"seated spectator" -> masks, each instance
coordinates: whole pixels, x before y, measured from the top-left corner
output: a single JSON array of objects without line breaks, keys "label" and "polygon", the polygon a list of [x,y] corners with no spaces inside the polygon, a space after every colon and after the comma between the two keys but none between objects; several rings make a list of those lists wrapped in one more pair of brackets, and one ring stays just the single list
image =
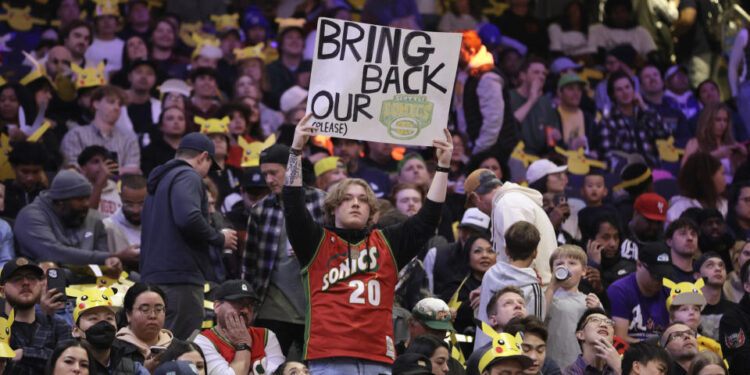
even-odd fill
[{"label": "seated spectator", "polygon": [[710,374],[727,375],[728,373],[725,360],[719,355],[715,353],[707,351],[702,351],[694,357],[689,367],[688,374],[693,375]]},{"label": "seated spectator", "polygon": [[580,351],[573,339],[576,331],[576,323],[581,314],[589,308],[600,308],[601,304],[598,297],[594,293],[584,294],[579,289],[579,284],[585,273],[585,266],[587,262],[587,257],[585,253],[580,247],[573,245],[563,245],[555,250],[550,257],[550,268],[554,270],[555,275],[545,292],[545,296],[547,308],[545,321],[551,334],[548,343],[548,354],[550,359],[562,364],[570,364],[574,362]]},{"label": "seated spectator", "polygon": [[[286,361],[280,365],[274,375],[308,375],[310,374],[309,370],[305,364],[297,361]],[[418,355],[400,355],[394,363],[393,368],[394,374],[399,374],[399,365],[400,365],[408,361],[410,357],[423,357]],[[430,362],[428,358],[424,358],[425,372],[421,373],[413,372],[414,375],[425,374],[431,374]],[[411,374],[414,369],[409,368],[409,373]]]},{"label": "seated spectator", "polygon": [[467,328],[475,326],[474,321],[474,310],[471,305],[470,296],[470,292],[481,286],[482,279],[486,271],[496,263],[496,253],[495,253],[488,235],[482,234],[468,239],[465,243],[463,253],[468,255],[468,259],[461,260],[467,262],[471,270],[457,286],[454,282],[439,296],[445,301],[449,301],[454,300],[462,304],[457,311],[453,325],[458,333],[464,333]]},{"label": "seated spectator", "polygon": [[[207,119],[215,116],[220,108],[220,104],[216,99],[218,91],[217,81],[215,77],[216,73],[214,69],[203,67],[192,69],[190,75],[190,82],[193,89],[193,95],[190,99],[185,110],[186,118],[191,119],[197,116]],[[187,129],[190,132],[199,130],[196,125],[191,123],[191,127]]]},{"label": "seated spectator", "polygon": [[214,304],[214,310],[217,316],[217,324],[214,328],[204,330],[195,338],[195,342],[206,356],[207,372],[220,374],[231,372],[238,374],[244,374],[250,371],[268,373],[274,372],[284,360],[279,343],[274,332],[268,329],[252,326],[254,304],[259,300],[253,289],[246,280],[227,280],[217,289]]},{"label": "seated spectator", "polygon": [[133,361],[142,363],[150,373],[158,366],[158,354],[149,350],[153,346],[169,346],[173,340],[173,336],[171,332],[163,328],[167,301],[164,292],[157,286],[151,284],[139,282],[128,288],[123,301],[124,320],[121,312],[120,320],[124,323],[117,325],[121,327],[116,334],[116,338],[134,346],[136,350],[130,350],[128,354]]},{"label": "seated spectator", "polygon": [[664,198],[655,193],[645,193],[638,197],[634,205],[634,211],[633,216],[627,227],[629,235],[621,242],[620,253],[623,258],[633,261],[637,260],[639,249],[643,243],[662,240],[664,223],[668,221],[666,216],[668,205]]},{"label": "seated spectator", "polygon": [[607,188],[604,176],[599,172],[595,171],[591,171],[584,176],[582,186],[580,190],[581,195],[586,205],[578,213],[578,217],[585,216],[587,212],[597,208],[602,207],[616,213],[614,206],[607,204],[603,204],[609,193],[609,189]]},{"label": "seated spectator", "polygon": [[418,185],[411,183],[397,183],[392,189],[389,199],[396,209],[408,217],[415,215],[421,208],[425,197],[425,193],[422,185]]},{"label": "seated spectator", "polygon": [[744,294],[743,280],[741,280],[740,273],[741,266],[750,259],[750,244],[741,240],[736,242],[732,249],[731,254],[732,262],[735,267],[728,275],[723,287],[722,290],[728,300],[738,304]]},{"label": "seated spectator", "polygon": [[189,363],[197,369],[199,375],[203,375],[208,374],[207,362],[203,352],[200,346],[193,342],[182,341],[178,339],[174,339],[167,349],[159,358],[159,366],[171,361],[185,361]]},{"label": "seated spectator", "polygon": [[111,75],[110,79],[110,83],[121,87],[127,87],[129,83],[128,78],[129,68],[133,62],[142,59],[148,59],[148,49],[146,41],[147,36],[133,35],[125,38],[122,56],[123,56],[122,63],[123,68]]},{"label": "seated spectator", "polygon": [[678,180],[678,186],[681,194],[670,198],[669,209],[666,214],[669,221],[676,220],[686,209],[693,207],[718,209],[724,217],[728,211],[727,201],[724,197],[727,183],[723,166],[719,160],[707,153],[698,152],[691,155],[679,171]]},{"label": "seated spectator", "polygon": [[376,142],[365,141],[364,144],[363,156],[359,162],[365,166],[381,170],[389,175],[395,175],[397,171],[398,163],[393,157],[392,153],[395,146],[393,144]]},{"label": "seated spectator", "polygon": [[[589,148],[588,137],[595,136],[595,119],[590,113],[583,111],[580,107],[582,95],[586,87],[586,83],[575,74],[567,74],[561,76],[557,84],[557,95],[561,102],[557,107],[557,112],[559,116],[562,130],[562,142],[568,150],[576,150],[581,147]],[[592,144],[598,144],[595,140]]]},{"label": "seated spectator", "polygon": [[[214,145],[214,159],[219,168],[213,168],[209,171],[208,176],[218,189],[215,208],[220,208],[226,196],[238,191],[242,174],[242,169],[234,166],[228,165],[229,154],[231,141],[231,136],[229,132],[228,124],[217,126],[212,126],[204,122],[201,128],[201,132],[207,135],[212,141]],[[206,119],[206,121],[219,121],[223,123],[223,119]]]},{"label": "seated spectator", "polygon": [[735,240],[740,241],[745,241],[750,240],[750,182],[744,181],[738,181],[732,185],[729,191],[728,207],[728,211],[726,215],[726,220],[729,231]]},{"label": "seated spectator", "polygon": [[[398,356],[392,367],[393,375],[433,375],[432,366],[430,358],[418,353],[405,353]],[[286,366],[280,366],[280,370],[283,367],[285,371],[278,371],[273,375],[286,375],[309,374],[310,372],[304,364],[296,362],[290,362]],[[304,372],[298,372],[295,370],[304,368]],[[297,367],[296,363],[302,366],[301,367]]]},{"label": "seated spectator", "polygon": [[726,105],[718,103],[707,104],[698,116],[696,136],[688,141],[682,160],[683,167],[691,155],[697,152],[709,153],[720,161],[724,168],[724,172],[727,183],[731,183],[736,170],[747,160],[747,149],[745,145],[735,141],[730,109]]},{"label": "seated spectator", "polygon": [[14,229],[19,246],[18,253],[33,259],[49,260],[65,264],[83,265],[94,264],[106,265],[109,270],[107,274],[112,277],[119,277],[123,266],[117,254],[112,254],[108,251],[106,233],[101,220],[91,213],[88,204],[92,189],[91,184],[79,173],[65,170],[59,173],[53,180],[49,190],[43,192],[29,205],[23,208],[17,217]]},{"label": "seated spectator", "polygon": [[482,13],[478,3],[466,0],[454,0],[450,2],[450,8],[443,14],[437,27],[437,31],[449,32],[463,30],[472,30],[477,28],[477,22],[487,22],[487,18]]},{"label": "seated spectator", "polygon": [[656,49],[656,45],[647,30],[638,25],[633,14],[633,5],[631,1],[627,0],[612,0],[607,2],[604,8],[604,18],[603,23],[592,25],[589,31],[589,43],[593,48],[607,50],[624,43],[631,44],[638,54],[644,57]]},{"label": "seated spectator", "polygon": [[716,252],[721,256],[728,270],[734,270],[730,255],[732,247],[735,245],[735,240],[729,232],[723,216],[719,210],[712,208],[707,208],[701,210],[697,218],[697,223],[699,227],[698,240],[698,248]]},{"label": "seated spectator", "polygon": [[666,90],[664,95],[672,100],[674,107],[680,110],[687,119],[694,117],[700,110],[701,105],[694,96],[688,78],[688,71],[686,67],[679,65],[673,65],[664,73],[664,81],[666,85]]},{"label": "seated spectator", "polygon": [[53,290],[42,290],[44,283],[44,271],[32,261],[23,257],[19,257],[8,262],[3,268],[0,279],[4,301],[4,316],[14,315],[12,324],[10,328],[10,345],[16,352],[16,357],[8,366],[6,373],[13,374],[39,374],[44,372],[44,365],[49,358],[53,356],[53,352],[58,342],[71,338],[71,327],[60,318],[36,310],[36,306],[40,301],[44,292],[44,299],[57,298],[63,296]]},{"label": "seated spectator", "polygon": [[79,373],[88,370],[91,364],[96,362],[88,345],[79,339],[70,339],[60,342],[54,349],[49,358],[45,361],[39,361],[43,364],[46,363],[45,374],[60,375],[77,371]]},{"label": "seated spectator", "polygon": [[22,208],[32,202],[46,186],[42,183],[43,173],[43,167],[46,157],[46,152],[42,144],[34,142],[22,142],[15,145],[8,155],[8,160],[16,177],[2,182],[5,187],[5,195],[4,208],[2,212],[2,217],[14,218]]},{"label": "seated spectator", "polygon": [[665,278],[663,282],[670,290],[670,294],[666,301],[667,310],[669,311],[669,317],[670,323],[678,322],[687,326],[696,332],[696,339],[700,351],[705,350],[714,351],[721,356],[721,347],[716,341],[709,337],[703,336],[699,334],[702,321],[701,310],[705,307],[706,301],[705,297],[701,294],[700,289],[704,283],[700,280],[694,284],[690,282],[675,283]]},{"label": "seated spectator", "polygon": [[444,341],[432,335],[424,334],[414,338],[410,343],[405,353],[414,353],[422,355],[428,358],[431,362],[432,374],[448,374],[449,369],[448,365],[450,357],[449,345]]},{"label": "seated spectator", "polygon": [[558,118],[548,97],[543,94],[542,90],[546,76],[546,66],[542,60],[529,58],[522,64],[519,77],[522,85],[510,91],[510,99],[509,110],[513,112],[516,122],[516,133],[529,152],[536,155],[544,155],[551,142],[547,138],[547,133],[551,132],[555,141],[562,139]]},{"label": "seated spectator", "polygon": [[669,138],[671,131],[658,114],[648,107],[634,89],[634,79],[626,72],[617,72],[610,77],[607,82],[607,93],[613,100],[613,107],[607,116],[601,120],[599,137],[600,143],[596,148],[600,158],[611,159],[613,151],[619,150],[628,153],[635,153],[643,155],[651,166],[656,166],[660,165],[656,144],[657,139]]},{"label": "seated spectator", "polygon": [[103,220],[107,235],[108,248],[111,253],[121,253],[121,260],[127,269],[136,269],[139,259],[141,235],[141,212],[147,194],[146,181],[144,177],[140,175],[124,175],[121,180],[119,192],[122,205],[113,215]]},{"label": "seated spectator", "polygon": [[279,29],[277,38],[279,54],[279,59],[267,65],[268,76],[270,80],[270,90],[268,93],[270,102],[273,108],[278,108],[279,100],[283,92],[295,84],[296,80],[295,73],[297,69],[303,61],[304,41],[304,33],[302,28],[298,26],[287,26]]},{"label": "seated spectator", "polygon": [[672,374],[687,374],[690,364],[699,351],[698,344],[696,340],[697,331],[684,324],[679,322],[674,322],[667,327],[661,336],[661,344],[669,354],[672,361]]},{"label": "seated spectator", "polygon": [[153,137],[151,143],[143,148],[141,164],[144,176],[148,176],[154,168],[173,159],[182,138],[186,132],[186,122],[184,110],[173,106],[165,109],[161,114],[159,120],[159,129],[162,136]]},{"label": "seated spectator", "polygon": [[106,60],[107,63],[106,72],[115,72],[121,69],[122,65],[122,53],[124,46],[124,41],[116,35],[118,27],[120,14],[118,7],[108,7],[97,4],[94,16],[94,32],[91,44],[86,50],[85,55],[87,63],[95,65],[102,61]]},{"label": "seated spectator", "polygon": [[563,374],[568,375],[599,374],[604,375],[621,373],[621,360],[618,352],[613,345],[615,333],[615,323],[602,308],[590,308],[585,311],[578,321],[575,334],[582,352],[575,361],[563,370]]},{"label": "seated spectator", "polygon": [[127,101],[127,96],[123,90],[115,86],[106,85],[95,89],[91,96],[91,106],[94,111],[94,118],[91,124],[74,128],[68,131],[62,141],[61,147],[65,154],[68,165],[75,165],[79,155],[86,147],[94,145],[101,146],[118,154],[119,173],[123,174],[130,173],[140,173],[140,151],[135,135],[123,133],[115,127],[123,106]]},{"label": "seated spectator", "polygon": [[80,154],[77,159],[77,163],[81,173],[91,184],[93,188],[89,201],[89,207],[96,207],[100,218],[104,219],[115,213],[122,205],[118,192],[118,187],[116,182],[112,179],[117,171],[117,161],[112,159],[109,151],[103,147],[95,145],[86,147]]},{"label": "seated spectator", "polygon": [[[485,312],[488,317],[489,325],[495,332],[500,333],[504,331],[504,327],[514,318],[522,318],[527,316],[526,301],[524,298],[524,293],[520,288],[513,286],[507,286],[493,293],[488,304]],[[488,338],[485,343],[476,346],[476,340],[474,350],[466,362],[468,375],[476,375],[480,360],[488,350],[492,348],[492,344]]]},{"label": "seated spectator", "polygon": [[534,316],[512,318],[504,328],[504,331],[509,334],[514,335],[520,332],[524,338],[521,344],[522,352],[534,361],[531,366],[523,372],[524,375],[557,374],[561,373],[558,364],[553,360],[547,356],[548,331],[545,325],[540,319]]},{"label": "seated spectator", "polygon": [[645,103],[653,108],[669,126],[669,127],[677,142],[681,145],[694,135],[688,124],[688,120],[682,112],[676,108],[674,103],[671,98],[665,95],[664,84],[659,68],[656,65],[648,64],[641,69],[638,77],[641,83],[641,92]]},{"label": "seated spectator", "polygon": [[657,336],[668,324],[668,314],[664,302],[667,297],[667,293],[662,284],[663,277],[670,277],[672,270],[671,258],[668,247],[662,242],[645,243],[638,251],[638,259],[636,263],[636,272],[614,282],[607,291],[615,324],[615,334],[627,342],[636,342]]},{"label": "seated spectator", "polygon": [[633,216],[633,209],[636,199],[641,195],[645,193],[654,192],[653,176],[651,170],[648,166],[643,158],[639,156],[640,160],[627,163],[620,172],[620,179],[621,183],[614,187],[612,191],[623,190],[627,193],[615,199],[614,204],[617,210],[617,216],[622,224],[629,223]]},{"label": "seated spectator", "polygon": [[[534,225],[526,221],[518,221],[509,227],[505,234],[505,251],[508,261],[499,261],[486,273],[482,281],[478,319],[491,324],[488,306],[492,303],[495,292],[509,286],[514,286],[522,289],[527,303],[527,310],[540,317],[544,316],[544,307],[545,303],[539,279],[535,270],[531,267],[537,255],[537,250],[540,240],[540,234]],[[480,332],[481,326],[477,331],[477,336],[475,342],[475,350],[487,343],[488,337]]]},{"label": "seated spectator", "polygon": [[137,59],[132,62],[128,68],[128,79],[130,88],[126,92],[128,96],[127,114],[134,126],[134,130],[137,135],[141,136],[146,133],[153,134],[155,133],[154,125],[157,124],[162,110],[160,101],[150,95],[156,85],[157,75],[155,62],[147,59]]},{"label": "seated spectator", "polygon": [[589,41],[589,21],[586,9],[581,1],[571,1],[566,5],[562,15],[554,22],[549,24],[547,30],[550,43],[549,48],[550,52],[572,57],[577,60],[586,59],[590,59],[590,55],[597,53],[596,49]]},{"label": "seated spectator", "polygon": [[91,353],[96,362],[90,363],[91,373],[118,373],[123,372],[141,375],[148,375],[148,372],[141,362],[136,362],[124,354],[130,350],[130,344],[115,338],[117,330],[115,313],[120,309],[112,304],[111,300],[114,294],[110,288],[104,289],[93,288],[81,290],[81,295],[77,296],[75,307],[73,311],[73,320],[75,324],[72,328],[72,336],[86,341],[90,346]]},{"label": "seated spectator", "polygon": [[[728,101],[722,102],[718,85],[714,81],[709,79],[700,83],[696,89],[697,98],[703,109],[710,104],[721,103],[726,104],[730,113],[731,127],[735,141],[742,142],[748,140],[748,129],[746,123],[743,118],[738,112],[735,105]],[[691,131],[695,132],[700,115],[699,114],[688,121]]]},{"label": "seated spectator", "polygon": [[659,346],[648,342],[632,343],[627,350],[623,353],[621,365],[623,375],[643,375],[653,373],[648,371],[655,371],[656,374],[668,374],[671,362],[668,352]]},{"label": "seated spectator", "polygon": [[315,180],[315,186],[319,189],[327,191],[331,188],[338,182],[346,178],[347,178],[346,167],[339,157],[331,156],[332,157],[327,157],[320,160],[314,164]]},{"label": "seated spectator", "polygon": [[692,220],[686,217],[682,217],[673,221],[667,226],[665,234],[666,243],[670,248],[673,269],[671,278],[675,283],[686,282],[694,283],[696,279],[694,275],[693,260],[697,256],[698,248],[698,233],[699,229],[696,223]]},{"label": "seated spectator", "polygon": [[640,92],[640,83],[638,77],[635,73],[634,69],[637,53],[633,47],[629,44],[620,44],[608,50],[605,56],[605,72],[608,77],[597,84],[594,95],[594,100],[597,108],[606,117],[614,106],[613,99],[608,89],[608,79],[619,71],[625,72],[632,80],[636,92]]}]

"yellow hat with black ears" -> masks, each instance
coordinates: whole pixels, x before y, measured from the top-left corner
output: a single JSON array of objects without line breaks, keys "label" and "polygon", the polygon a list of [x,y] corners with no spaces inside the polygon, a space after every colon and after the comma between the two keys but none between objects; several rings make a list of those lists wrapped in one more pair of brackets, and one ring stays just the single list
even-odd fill
[{"label": "yellow hat with black ears", "polygon": [[217,59],[222,57],[222,52],[219,47],[220,41],[214,37],[209,35],[202,36],[201,34],[197,33],[192,33],[191,36],[192,40],[194,41],[196,46],[191,56],[194,59],[199,56],[203,56],[211,58],[217,58]]},{"label": "yellow hat with black ears", "polygon": [[106,77],[104,73],[105,63],[106,62],[102,61],[95,67],[82,68],[74,63],[71,64],[71,68],[77,75],[77,76],[74,82],[76,90],[84,88],[103,86],[107,83]]},{"label": "yellow hat with black ears", "polygon": [[480,373],[497,361],[505,359],[513,359],[518,360],[524,370],[533,365],[533,360],[524,354],[521,348],[523,337],[519,331],[515,336],[507,333],[498,333],[490,326],[482,321],[482,331],[491,338],[491,346],[481,357],[479,363],[479,371]]},{"label": "yellow hat with black ears", "polygon": [[216,118],[205,119],[199,116],[195,116],[193,121],[197,124],[201,126],[200,132],[206,134],[229,134],[229,130],[228,125],[231,121],[228,115],[220,119]]},{"label": "yellow hat with black ears", "polygon": [[31,7],[27,5],[26,7],[22,8],[11,7],[11,6],[4,2],[1,6],[6,10],[6,14],[0,14],[0,21],[4,21],[8,23],[8,26],[14,30],[19,31],[28,31],[32,29],[34,25],[44,25],[48,22],[42,19],[31,16]]},{"label": "yellow hat with black ears", "polygon": [[212,15],[210,16],[210,20],[214,23],[214,27],[217,32],[221,32],[227,29],[234,29],[239,30],[239,14],[235,13],[234,14]]},{"label": "yellow hat with black ears", "polygon": [[686,282],[675,283],[667,278],[662,279],[664,286],[670,289],[669,295],[666,300],[666,306],[668,311],[672,306],[691,305],[699,305],[701,308],[705,306],[707,302],[702,292],[705,283],[703,277],[694,283]]},{"label": "yellow hat with black ears", "polygon": [[96,5],[95,11],[92,17],[109,16],[107,15],[118,17],[120,17],[119,5],[120,1],[118,0],[92,0]]},{"label": "yellow hat with black ears", "polygon": [[278,25],[278,33],[280,37],[287,29],[294,28],[302,29],[305,25],[307,21],[303,18],[276,18],[275,20]]},{"label": "yellow hat with black ears", "polygon": [[22,78],[20,79],[19,83],[26,86],[30,83],[39,79],[46,79],[54,88],[55,84],[51,79],[46,73],[45,67],[41,63],[28,53],[26,51],[22,51],[26,58],[31,63],[32,67],[31,71]]},{"label": "yellow hat with black ears", "polygon": [[72,314],[74,322],[77,323],[80,316],[83,312],[96,307],[106,307],[116,313],[121,308],[113,302],[114,291],[110,288],[101,288],[93,287],[84,289],[66,288],[66,294],[72,297],[76,297],[76,303]]},{"label": "yellow hat with black ears", "polygon": [[15,358],[15,353],[9,344],[11,333],[11,327],[14,321],[14,309],[12,309],[8,318],[4,318],[0,317],[0,358]]}]

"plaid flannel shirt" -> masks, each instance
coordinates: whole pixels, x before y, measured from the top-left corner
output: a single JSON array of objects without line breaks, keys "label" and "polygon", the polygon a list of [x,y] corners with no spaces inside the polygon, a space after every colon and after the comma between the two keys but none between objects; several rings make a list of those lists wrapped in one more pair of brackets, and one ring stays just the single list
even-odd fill
[{"label": "plaid flannel shirt", "polygon": [[621,151],[643,155],[650,166],[655,167],[660,165],[655,139],[667,139],[671,134],[671,130],[666,122],[651,108],[644,110],[636,109],[635,117],[625,115],[615,106],[609,116],[602,119],[598,126],[600,132],[599,157],[609,161],[612,157],[612,151]]},{"label": "plaid flannel shirt", "polygon": [[43,374],[47,360],[51,357],[53,351],[59,342],[72,338],[71,327],[60,318],[55,316],[48,315],[37,312],[34,323],[35,331],[33,337],[27,337],[21,336],[11,327],[11,337],[10,344],[13,349],[23,348],[23,355],[21,360],[16,362],[10,360],[9,367],[5,373],[15,375],[27,374],[30,375]]},{"label": "plaid flannel shirt", "polygon": [[[278,245],[281,232],[285,224],[284,215],[279,196],[275,194],[269,194],[251,209],[248,221],[245,249],[243,255],[243,276],[251,284],[262,301],[265,297],[266,292],[269,285],[277,256]],[[327,193],[321,190],[305,186],[305,200],[307,208],[316,222],[323,224],[324,219],[323,202]]]}]

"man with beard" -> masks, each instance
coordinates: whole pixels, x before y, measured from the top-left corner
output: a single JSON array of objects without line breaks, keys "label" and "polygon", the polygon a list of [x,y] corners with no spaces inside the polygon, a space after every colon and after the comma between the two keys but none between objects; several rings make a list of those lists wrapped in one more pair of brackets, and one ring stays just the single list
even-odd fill
[{"label": "man with beard", "polygon": [[132,345],[115,338],[117,329],[115,312],[120,309],[112,305],[111,299],[114,294],[111,289],[90,288],[82,290],[76,301],[73,317],[75,324],[72,328],[72,336],[86,340],[89,344],[96,363],[90,364],[90,374],[97,375],[124,374],[147,375],[150,374],[141,363],[133,361],[126,353]]},{"label": "man with beard", "polygon": [[85,177],[74,171],[62,170],[53,180],[49,189],[41,193],[33,202],[22,209],[17,216],[14,231],[18,244],[18,254],[37,260],[48,260],[63,264],[81,265],[96,264],[107,266],[106,275],[117,278],[122,270],[121,253],[110,254],[107,247],[107,238],[104,226],[94,213],[89,214],[89,198],[92,192],[92,186]]},{"label": "man with beard", "polygon": [[141,237],[141,212],[147,193],[146,184],[146,180],[143,176],[130,174],[122,176],[120,183],[120,197],[122,205],[113,215],[103,220],[104,225],[107,233],[108,244],[108,248],[111,253],[121,252],[121,258],[126,268],[137,270]]},{"label": "man with beard", "polygon": [[90,24],[83,20],[74,20],[67,25],[61,32],[61,37],[64,47],[68,49],[72,58],[72,62],[77,64],[82,67],[86,67],[86,62],[85,53],[92,41],[92,28]]},{"label": "man with beard", "polygon": [[[6,263],[0,275],[0,284],[5,299],[4,308],[5,316],[9,316],[12,308],[14,312],[14,321],[11,327],[10,346],[14,349],[16,356],[9,364],[4,374],[39,374],[44,373],[45,364],[51,356],[54,349],[58,342],[71,338],[71,327],[58,317],[38,312],[35,307],[40,300],[44,283],[42,269],[27,259],[20,257]],[[51,298],[52,291],[46,291],[46,298]]]},{"label": "man with beard", "polygon": [[727,230],[723,216],[720,211],[714,208],[703,208],[697,218],[697,223],[699,227],[698,240],[698,247],[702,252],[711,251],[720,254],[728,271],[732,271],[732,264],[730,256],[730,251],[735,242],[732,236]]},{"label": "man with beard", "polygon": [[666,328],[661,337],[661,344],[669,354],[673,362],[671,374],[675,375],[686,374],[694,357],[698,354],[699,350],[696,338],[698,333],[683,323],[676,322],[671,324]]},{"label": "man with beard", "polygon": [[217,289],[214,304],[214,310],[216,314],[217,326],[205,330],[195,338],[194,342],[201,347],[206,361],[206,373],[219,374],[231,373],[239,375],[254,373],[273,373],[285,360],[278,341],[274,332],[265,328],[251,326],[253,317],[254,307],[258,300],[256,293],[246,280],[227,280]]}]

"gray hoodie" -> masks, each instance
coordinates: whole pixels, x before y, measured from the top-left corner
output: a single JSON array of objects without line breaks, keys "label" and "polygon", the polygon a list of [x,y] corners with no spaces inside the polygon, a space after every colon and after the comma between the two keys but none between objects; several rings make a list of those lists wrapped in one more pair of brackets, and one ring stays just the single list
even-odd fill
[{"label": "gray hoodie", "polygon": [[[497,291],[508,286],[514,286],[518,287],[523,291],[525,300],[527,304],[527,313],[530,315],[535,315],[542,319],[544,318],[545,298],[538,278],[535,271],[531,268],[519,268],[504,262],[498,262],[489,269],[483,276],[480,297],[480,304],[478,310],[478,319],[489,324],[490,324],[486,310],[492,295]],[[474,346],[475,350],[490,342],[490,338],[482,332],[481,327],[477,327],[475,342]]]},{"label": "gray hoodie", "polygon": [[18,241],[18,254],[34,260],[49,260],[65,264],[79,265],[94,264],[103,264],[106,259],[111,256],[108,250],[105,227],[94,211],[89,209],[89,213],[81,226],[74,228],[66,227],[54,211],[52,205],[52,201],[48,195],[48,191],[43,191],[35,200],[20,211],[16,219],[14,232]]}]

